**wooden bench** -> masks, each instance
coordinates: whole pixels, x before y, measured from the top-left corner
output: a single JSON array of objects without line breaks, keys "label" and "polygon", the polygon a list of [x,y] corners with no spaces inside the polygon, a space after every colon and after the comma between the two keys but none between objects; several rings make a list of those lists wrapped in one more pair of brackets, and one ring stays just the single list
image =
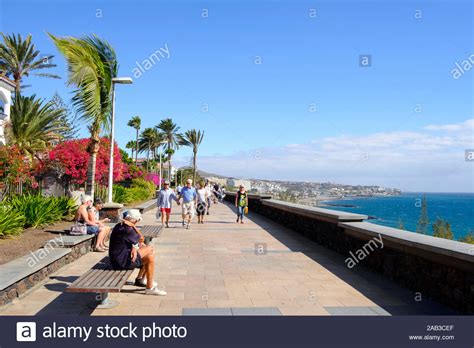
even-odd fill
[{"label": "wooden bench", "polygon": [[138,228],[142,234],[145,239],[145,244],[148,245],[151,241],[153,238],[157,238],[161,232],[163,227],[162,225],[145,225],[141,227],[139,226]]},{"label": "wooden bench", "polygon": [[66,292],[92,292],[97,293],[96,299],[97,300],[90,304],[91,308],[105,309],[115,307],[118,303],[118,301],[113,301],[109,299],[108,294],[111,292],[120,292],[123,287],[133,272],[133,270],[114,270],[110,267],[109,256],[105,257],[95,265],[87,272],[76,280],[66,288]]},{"label": "wooden bench", "polygon": [[[120,292],[133,272],[133,270],[113,270],[110,264],[109,258],[107,255],[95,265],[87,272],[81,276],[66,288],[66,292],[79,292],[88,293],[92,292],[97,293],[96,300],[88,306],[95,308],[103,309],[112,308],[118,305],[118,301],[113,301],[109,299],[108,294],[111,292]],[[153,238],[157,238],[161,232],[163,227],[162,225],[146,225],[139,228],[145,239],[145,244],[149,244]]]}]

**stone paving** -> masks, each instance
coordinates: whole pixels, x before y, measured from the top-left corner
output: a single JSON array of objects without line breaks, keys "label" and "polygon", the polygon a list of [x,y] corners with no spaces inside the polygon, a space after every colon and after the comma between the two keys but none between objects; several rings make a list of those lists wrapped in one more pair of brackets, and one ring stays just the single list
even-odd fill
[{"label": "stone paving", "polygon": [[[64,292],[65,288],[103,257],[104,253],[90,253],[62,268],[48,279],[11,304],[0,308],[0,315],[38,315],[53,314],[108,315],[389,315],[412,314],[452,314],[449,310],[442,306],[424,299],[418,302],[420,295],[398,286],[387,279],[358,267],[351,270],[347,268],[344,262],[345,257],[328,250],[291,231],[261,216],[250,214],[243,224],[236,224],[233,208],[223,203],[211,206],[211,215],[206,216],[205,224],[199,225],[195,221],[189,231],[181,227],[180,208],[175,206],[170,229],[163,229],[163,233],[151,243],[156,250],[157,276],[158,285],[168,291],[167,297],[145,296],[143,290],[127,284],[121,292],[109,294],[111,299],[119,301],[119,305],[110,309],[90,309],[87,304],[94,300],[95,294]],[[143,225],[159,224],[153,211],[144,214]]]}]

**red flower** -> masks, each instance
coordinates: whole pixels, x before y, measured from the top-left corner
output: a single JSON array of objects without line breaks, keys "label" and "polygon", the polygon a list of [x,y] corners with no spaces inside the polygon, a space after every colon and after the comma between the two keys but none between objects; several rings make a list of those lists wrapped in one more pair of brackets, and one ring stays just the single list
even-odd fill
[{"label": "red flower", "polygon": [[[89,143],[89,139],[85,139],[71,140],[60,143],[54,149],[49,152],[49,166],[58,167],[64,169],[64,175],[67,175],[73,183],[82,184],[87,180],[87,172],[90,156],[87,151],[87,147]],[[105,186],[108,180],[110,147],[110,140],[107,138],[101,138],[99,149],[96,159],[96,168],[95,181]],[[118,145],[114,142],[114,157],[113,180],[118,181],[125,179],[124,175],[127,171],[127,166],[122,161]]]}]

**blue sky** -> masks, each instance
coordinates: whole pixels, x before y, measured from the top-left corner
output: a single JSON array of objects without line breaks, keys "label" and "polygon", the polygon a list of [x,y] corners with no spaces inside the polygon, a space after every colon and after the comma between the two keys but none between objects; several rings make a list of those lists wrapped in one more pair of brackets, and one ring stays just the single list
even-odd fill
[{"label": "blue sky", "polygon": [[[134,131],[125,125],[130,116],[141,115],[144,126],[152,126],[169,116],[184,129],[197,128],[205,130],[206,136],[200,150],[200,169],[231,176],[291,180],[333,181],[354,184],[376,184],[416,191],[474,191],[474,163],[464,161],[465,149],[473,148],[473,70],[466,69],[458,79],[453,78],[452,70],[457,62],[473,59],[473,6],[471,1],[223,1],[15,1],[1,0],[1,32],[31,34],[38,49],[45,54],[54,54],[55,72],[64,77],[61,81],[29,77],[25,82],[34,85],[25,91],[48,99],[57,91],[68,101],[71,95],[65,84],[66,64],[46,35],[47,31],[63,37],[94,33],[110,42],[117,52],[121,76],[132,76],[136,65],[167,44],[171,56],[163,58],[130,86],[119,86],[117,93],[117,139],[121,147],[134,137]],[[188,164],[190,152],[187,148],[177,151],[177,164]],[[360,55],[371,55],[372,66],[359,67]]]}]

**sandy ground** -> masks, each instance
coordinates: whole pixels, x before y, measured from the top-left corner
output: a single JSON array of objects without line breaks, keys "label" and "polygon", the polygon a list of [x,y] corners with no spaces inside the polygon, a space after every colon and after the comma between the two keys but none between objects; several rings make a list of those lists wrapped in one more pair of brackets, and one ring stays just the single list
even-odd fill
[{"label": "sandy ground", "polygon": [[35,250],[43,246],[46,241],[56,237],[58,233],[70,228],[72,222],[68,221],[65,221],[49,226],[43,229],[27,229],[20,235],[2,239],[0,239],[0,264],[6,263],[16,258],[26,255]]}]

